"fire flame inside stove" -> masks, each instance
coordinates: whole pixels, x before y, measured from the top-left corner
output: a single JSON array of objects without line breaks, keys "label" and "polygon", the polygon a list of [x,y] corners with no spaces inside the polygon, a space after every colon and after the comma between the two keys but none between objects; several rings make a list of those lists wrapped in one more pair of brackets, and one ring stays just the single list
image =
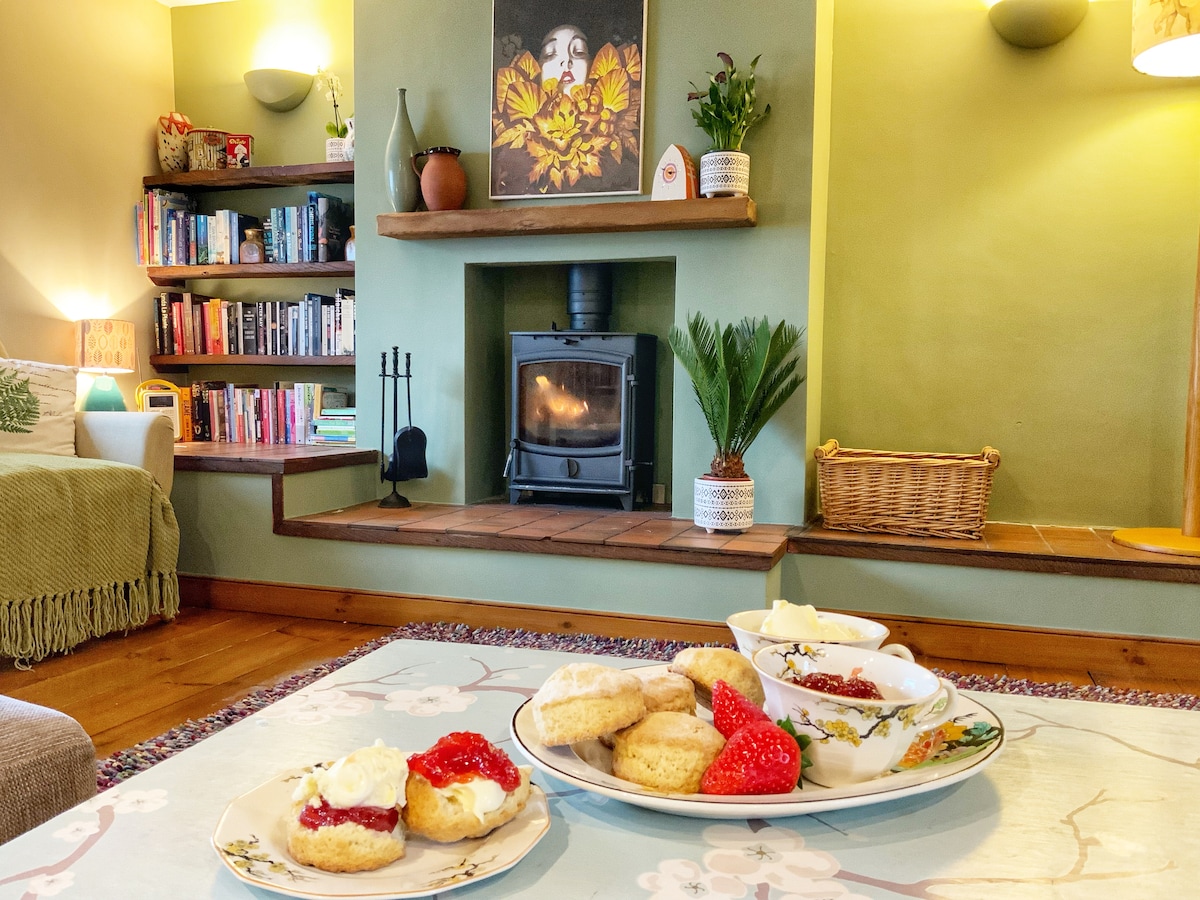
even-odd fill
[{"label": "fire flame inside stove", "polygon": [[537,375],[535,380],[540,401],[538,405],[539,411],[545,410],[549,418],[561,419],[574,422],[589,412],[588,401],[580,399],[568,391],[561,385],[555,386],[545,375]]}]

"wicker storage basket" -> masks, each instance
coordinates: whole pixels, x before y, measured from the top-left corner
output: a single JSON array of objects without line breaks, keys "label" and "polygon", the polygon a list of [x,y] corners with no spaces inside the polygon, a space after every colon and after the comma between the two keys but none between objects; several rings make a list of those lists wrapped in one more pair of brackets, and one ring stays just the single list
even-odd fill
[{"label": "wicker storage basket", "polygon": [[895,452],[842,448],[832,439],[815,450],[823,523],[826,528],[866,532],[879,532],[915,536],[979,539],[986,517],[993,475],[1000,462],[1000,452],[988,446],[976,455]]}]

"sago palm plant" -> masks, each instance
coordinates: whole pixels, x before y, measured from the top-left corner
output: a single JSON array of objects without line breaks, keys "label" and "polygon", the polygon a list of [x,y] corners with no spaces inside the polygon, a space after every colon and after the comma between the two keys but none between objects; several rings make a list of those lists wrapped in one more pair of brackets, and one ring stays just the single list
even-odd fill
[{"label": "sago palm plant", "polygon": [[805,375],[797,371],[804,358],[799,348],[801,331],[781,320],[772,331],[766,319],[746,318],[721,330],[720,322],[709,323],[699,312],[687,319],[686,331],[674,325],[669,332],[669,345],[689,376],[716,448],[709,473],[718,478],[745,478],[744,455],[764,426],[804,381]]}]

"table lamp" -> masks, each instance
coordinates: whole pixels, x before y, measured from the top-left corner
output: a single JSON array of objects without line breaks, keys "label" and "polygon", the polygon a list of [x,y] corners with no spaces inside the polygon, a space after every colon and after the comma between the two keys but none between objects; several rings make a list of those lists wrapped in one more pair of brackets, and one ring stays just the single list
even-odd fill
[{"label": "table lamp", "polygon": [[97,377],[84,399],[82,409],[89,411],[125,411],[127,406],[111,374],[134,372],[136,364],[135,353],[134,324],[128,321],[105,319],[84,319],[77,322],[77,353],[79,369],[84,372],[97,373]]},{"label": "table lamp", "polygon": [[[1194,311],[1189,383],[1185,427],[1183,513],[1181,528],[1155,527],[1120,529],[1113,533],[1115,543],[1147,551],[1189,556],[1200,556],[1200,270],[1198,270]],[[1136,70],[1150,75],[1168,77],[1200,77],[1200,20],[1194,21],[1185,15],[1169,14],[1162,0],[1133,0],[1132,64]]]}]

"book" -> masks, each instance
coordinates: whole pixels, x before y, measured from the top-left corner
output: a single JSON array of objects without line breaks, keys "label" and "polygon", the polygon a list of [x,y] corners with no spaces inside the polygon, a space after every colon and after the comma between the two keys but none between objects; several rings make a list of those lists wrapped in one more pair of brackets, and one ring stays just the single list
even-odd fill
[{"label": "book", "polygon": [[337,355],[353,355],[355,351],[355,290],[348,288],[338,288],[335,292],[335,312],[336,320],[333,353]]},{"label": "book", "polygon": [[155,353],[160,354],[166,353],[165,324],[169,316],[169,308],[167,298],[167,292],[163,291],[153,302],[153,328],[155,344]]},{"label": "book", "polygon": [[219,355],[224,353],[222,336],[225,332],[224,325],[221,314],[221,300],[213,298],[204,301],[205,321],[205,352],[211,355]]},{"label": "book", "polygon": [[231,263],[230,250],[230,242],[228,210],[217,210],[213,218],[212,245],[210,252],[210,261],[214,264],[227,264]]},{"label": "book", "polygon": [[212,217],[208,215],[197,215],[196,220],[196,264],[201,265],[207,265],[210,261],[210,249],[209,228]]},{"label": "book", "polygon": [[171,318],[171,330],[173,343],[171,352],[176,355],[184,355],[185,351],[182,295],[171,292],[169,296],[169,303]]},{"label": "book", "polygon": [[349,227],[353,220],[351,209],[341,198],[317,191],[309,191],[308,196],[308,205],[315,210],[316,228],[316,260],[322,262],[343,260],[345,256],[345,243],[349,236]]}]

